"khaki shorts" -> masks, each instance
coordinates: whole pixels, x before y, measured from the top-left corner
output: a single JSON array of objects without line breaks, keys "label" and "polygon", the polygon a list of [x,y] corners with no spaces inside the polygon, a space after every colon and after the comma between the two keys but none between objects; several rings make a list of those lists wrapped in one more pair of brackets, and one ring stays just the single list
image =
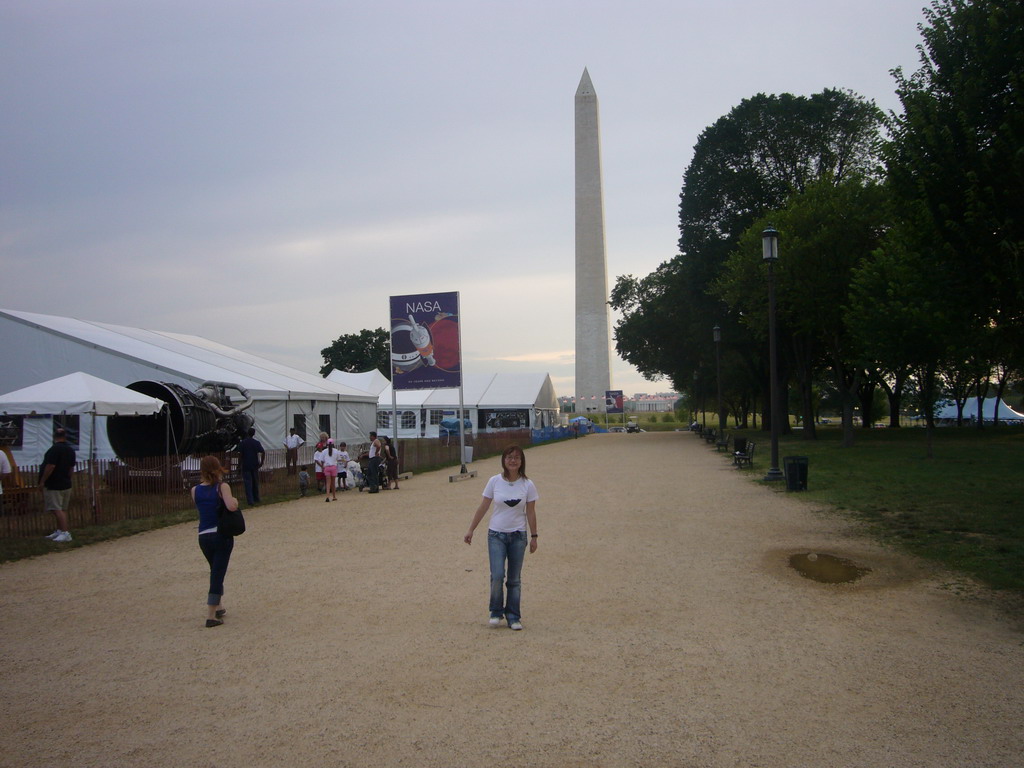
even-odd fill
[{"label": "khaki shorts", "polygon": [[44,489],[44,509],[46,512],[59,511],[67,511],[72,489],[56,490]]}]

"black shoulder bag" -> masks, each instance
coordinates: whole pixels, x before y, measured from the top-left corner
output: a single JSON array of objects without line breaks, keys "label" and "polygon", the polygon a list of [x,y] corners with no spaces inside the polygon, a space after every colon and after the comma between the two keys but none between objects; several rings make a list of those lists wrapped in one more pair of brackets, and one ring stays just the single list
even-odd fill
[{"label": "black shoulder bag", "polygon": [[245,519],[240,508],[234,511],[228,510],[219,489],[219,484],[217,488],[218,510],[218,533],[224,536],[232,537],[243,534],[246,529]]}]

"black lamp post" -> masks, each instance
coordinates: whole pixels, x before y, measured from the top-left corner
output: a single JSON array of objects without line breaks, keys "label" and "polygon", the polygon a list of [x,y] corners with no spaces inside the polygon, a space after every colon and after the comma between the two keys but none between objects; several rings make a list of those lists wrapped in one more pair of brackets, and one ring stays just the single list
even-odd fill
[{"label": "black lamp post", "polygon": [[779,468],[778,445],[780,424],[779,389],[777,370],[776,319],[776,309],[773,265],[778,259],[778,233],[771,225],[762,232],[763,254],[763,261],[767,263],[768,271],[769,306],[769,344],[770,366],[770,420],[771,448],[770,467],[763,480],[778,481],[785,478]]},{"label": "black lamp post", "polygon": [[721,328],[717,324],[713,329],[713,338],[715,345],[716,369],[717,391],[717,399],[719,422],[718,426],[719,432],[719,441],[723,438],[725,430],[725,413],[723,405],[720,356]]}]

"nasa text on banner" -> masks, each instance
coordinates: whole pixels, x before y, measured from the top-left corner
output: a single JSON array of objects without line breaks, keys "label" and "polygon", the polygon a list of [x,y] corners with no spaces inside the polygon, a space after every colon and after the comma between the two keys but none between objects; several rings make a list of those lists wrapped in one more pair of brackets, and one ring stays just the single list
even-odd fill
[{"label": "nasa text on banner", "polygon": [[395,390],[447,388],[458,388],[461,383],[461,358],[459,324],[459,292],[390,296],[392,381]]}]

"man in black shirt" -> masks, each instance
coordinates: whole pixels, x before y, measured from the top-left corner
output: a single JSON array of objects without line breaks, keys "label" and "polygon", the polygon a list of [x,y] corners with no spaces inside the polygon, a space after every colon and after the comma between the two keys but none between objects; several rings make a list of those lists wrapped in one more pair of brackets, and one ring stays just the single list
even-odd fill
[{"label": "man in black shirt", "polygon": [[45,510],[53,513],[56,519],[57,529],[47,537],[55,542],[62,543],[70,542],[72,538],[68,528],[67,511],[71,495],[72,479],[76,461],[76,452],[66,441],[66,432],[62,427],[54,431],[54,444],[49,448],[44,456],[39,478],[39,486],[43,493]]},{"label": "man in black shirt", "polygon": [[248,504],[252,506],[260,502],[259,483],[259,469],[264,462],[265,454],[263,446],[255,437],[255,429],[250,428],[247,437],[240,442],[238,448],[241,460],[241,471]]}]

